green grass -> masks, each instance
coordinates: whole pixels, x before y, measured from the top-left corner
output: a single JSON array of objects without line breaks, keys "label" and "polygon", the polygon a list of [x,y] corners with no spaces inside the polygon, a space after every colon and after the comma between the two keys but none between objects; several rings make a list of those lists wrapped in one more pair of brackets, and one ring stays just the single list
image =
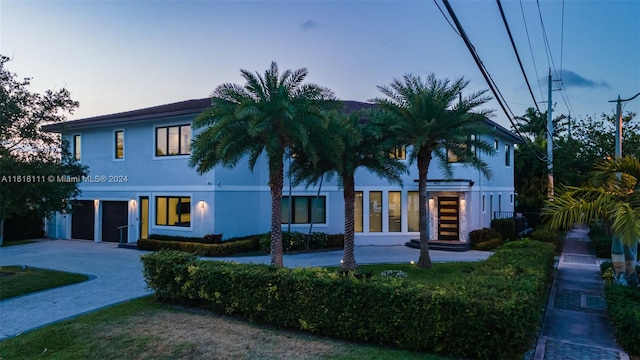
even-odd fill
[{"label": "green grass", "polygon": [[14,240],[12,241],[4,241],[2,245],[0,245],[1,247],[5,247],[33,243],[36,241],[34,240]]},{"label": "green grass", "polygon": [[[407,273],[407,277],[403,278],[407,281],[419,282],[431,285],[437,285],[457,279],[468,277],[480,263],[472,262],[452,262],[448,263],[434,263],[432,269],[422,269],[413,264],[406,263],[359,265],[358,270],[362,274],[371,273],[373,278],[381,276],[380,273],[386,270],[399,270]],[[333,267],[328,269],[339,271],[338,267]]]},{"label": "green grass", "polygon": [[82,274],[70,273],[58,271],[28,267],[24,270],[19,266],[1,266],[0,271],[2,275],[0,278],[0,300],[9,298],[33,292],[76,283],[88,280],[88,276]]},{"label": "green grass", "polygon": [[405,359],[448,360],[448,358],[428,354],[397,350],[389,348],[329,339],[300,332],[278,329],[216,314],[204,310],[183,308],[157,302],[151,297],[145,297],[94,312],[77,318],[56,323],[0,342],[0,359],[62,359],[67,360],[84,359],[191,359],[208,358],[271,359],[286,358],[343,360],[376,359],[388,360]]}]

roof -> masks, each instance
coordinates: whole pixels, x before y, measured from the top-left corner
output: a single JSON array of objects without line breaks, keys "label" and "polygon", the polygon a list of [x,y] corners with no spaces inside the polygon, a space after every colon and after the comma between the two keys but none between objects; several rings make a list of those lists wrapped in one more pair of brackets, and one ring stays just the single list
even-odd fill
[{"label": "roof", "polygon": [[[58,132],[91,127],[137,122],[183,115],[193,114],[197,114],[211,106],[212,100],[210,96],[206,98],[189,100],[145,108],[129,111],[74,120],[45,125],[42,128],[43,131],[52,132]],[[502,135],[507,137],[517,143],[521,143],[522,139],[512,132],[487,118],[485,118],[485,123],[496,131]],[[360,110],[375,108],[376,104],[349,100],[342,101],[345,106],[345,112],[349,113]]]}]

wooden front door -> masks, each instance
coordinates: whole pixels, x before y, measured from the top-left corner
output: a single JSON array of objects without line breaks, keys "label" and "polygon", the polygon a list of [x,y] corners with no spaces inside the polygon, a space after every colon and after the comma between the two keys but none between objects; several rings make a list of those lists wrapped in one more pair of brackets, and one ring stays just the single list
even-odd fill
[{"label": "wooden front door", "polygon": [[459,199],[456,197],[438,197],[438,240],[448,240],[459,241]]}]

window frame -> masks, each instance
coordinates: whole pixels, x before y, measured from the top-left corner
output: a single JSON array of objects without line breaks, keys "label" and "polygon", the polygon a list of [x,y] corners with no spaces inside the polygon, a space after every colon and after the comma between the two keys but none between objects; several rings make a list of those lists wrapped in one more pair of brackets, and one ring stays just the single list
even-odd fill
[{"label": "window frame", "polygon": [[[114,160],[117,161],[123,161],[125,158],[125,134],[124,129],[119,129],[114,131]],[[118,155],[118,134],[122,134],[122,153],[120,157]]]},{"label": "window frame", "polygon": [[[154,158],[167,158],[184,156],[189,156],[191,153],[191,149],[190,144],[192,137],[192,127],[190,123],[185,123],[181,124],[162,126],[158,126],[154,128]],[[171,148],[170,133],[172,128],[176,128],[178,132],[177,135],[178,141],[177,145],[178,153],[174,154],[169,154],[169,149]],[[183,148],[182,139],[182,127],[189,127],[189,137],[188,152],[184,153],[182,152]],[[159,131],[165,129],[165,148],[166,154],[159,154]]]},{"label": "window frame", "polygon": [[[312,224],[318,224],[322,225],[327,224],[327,195],[321,195],[317,198],[324,201],[324,205],[322,213],[322,219],[325,221],[315,221],[312,216],[313,209],[315,200],[317,196],[315,195],[292,195],[291,198],[292,203],[291,208],[291,225],[307,225],[311,224],[311,220],[314,220]],[[307,198],[307,208],[306,215],[309,221],[305,222],[296,222],[296,200],[301,198]],[[289,196],[282,196],[281,201],[281,209],[285,209],[285,205],[284,201],[289,201]],[[281,215],[281,225],[289,225],[288,218],[285,222]],[[289,206],[287,203],[286,206],[288,212]],[[318,218],[318,214],[317,213],[315,217]],[[316,211],[320,210],[317,207]]]},{"label": "window frame", "polygon": [[77,161],[81,161],[82,159],[82,134],[75,134],[72,136],[73,144],[73,155],[75,160]]},{"label": "window frame", "polygon": [[507,167],[511,167],[511,155],[510,157],[511,152],[511,148],[510,144],[505,144],[505,166]]},{"label": "window frame", "polygon": [[[161,227],[180,228],[180,229],[192,227],[191,215],[192,215],[193,200],[191,196],[171,195],[154,195],[154,225]],[[170,212],[170,199],[178,199],[177,208],[177,215],[179,222],[176,224],[169,224]],[[159,224],[158,219],[159,205],[158,207],[159,199],[165,199],[166,203],[165,208],[166,208],[165,217],[165,224]],[[188,213],[182,213],[181,210],[183,208],[182,203],[182,199],[189,199],[189,208],[189,220],[188,225],[181,221],[181,216]]]}]

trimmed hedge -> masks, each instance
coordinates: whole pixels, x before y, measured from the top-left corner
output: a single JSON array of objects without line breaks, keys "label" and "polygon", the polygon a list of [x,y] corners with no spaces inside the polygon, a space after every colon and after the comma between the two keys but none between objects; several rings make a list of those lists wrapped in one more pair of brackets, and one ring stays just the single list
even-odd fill
[{"label": "trimmed hedge", "polygon": [[150,239],[167,241],[186,242],[200,243],[209,244],[218,244],[222,243],[222,234],[207,234],[203,237],[194,237],[178,236],[166,235],[154,234],[150,234],[149,237]]},{"label": "trimmed hedge", "polygon": [[159,299],[184,302],[205,301],[216,311],[244,316],[252,320],[344,339],[392,345],[405,349],[440,353],[455,357],[489,359],[515,359],[531,346],[546,298],[546,289],[552,274],[554,250],[551,245],[527,240],[508,243],[474,270],[470,277],[432,289],[424,285],[388,277],[374,279],[358,278],[323,269],[298,269],[276,268],[267,266],[205,261],[167,251],[142,256],[146,282]]},{"label": "trimmed hedge", "polygon": [[[483,228],[478,230],[474,230],[469,233],[470,243],[471,249],[476,250],[490,250],[489,248],[495,244],[499,242],[502,244],[502,235],[492,228]],[[485,242],[490,242],[483,245],[478,245],[481,243],[487,243]],[[494,246],[494,248],[498,246]]]},{"label": "trimmed hedge", "polygon": [[502,240],[509,241],[517,239],[516,224],[516,220],[512,218],[508,219],[495,219],[491,220],[491,228],[495,229],[499,233],[502,235]]},{"label": "trimmed hedge", "polygon": [[605,292],[609,316],[615,329],[616,337],[621,346],[631,355],[640,356],[640,288],[632,288],[627,286],[613,285],[605,285]]},{"label": "trimmed hedge", "polygon": [[259,250],[259,236],[255,235],[242,240],[228,241],[216,244],[209,244],[192,242],[146,239],[139,239],[137,243],[138,249],[143,250],[157,251],[162,249],[182,251],[202,256],[213,257],[226,256],[244,252]]},{"label": "trimmed hedge", "polygon": [[473,249],[475,250],[488,251],[493,250],[497,248],[502,245],[503,245],[504,241],[502,239],[498,238],[499,239],[494,239],[485,241],[475,244],[475,245]]},{"label": "trimmed hedge", "polygon": [[[309,249],[327,249],[344,248],[344,235],[342,234],[331,235],[321,232],[312,232],[309,241]],[[306,250],[307,235],[309,234],[296,231],[287,232],[283,231],[282,236],[283,251],[285,252]],[[264,252],[270,253],[271,236],[270,232],[260,236],[260,250]]]}]

